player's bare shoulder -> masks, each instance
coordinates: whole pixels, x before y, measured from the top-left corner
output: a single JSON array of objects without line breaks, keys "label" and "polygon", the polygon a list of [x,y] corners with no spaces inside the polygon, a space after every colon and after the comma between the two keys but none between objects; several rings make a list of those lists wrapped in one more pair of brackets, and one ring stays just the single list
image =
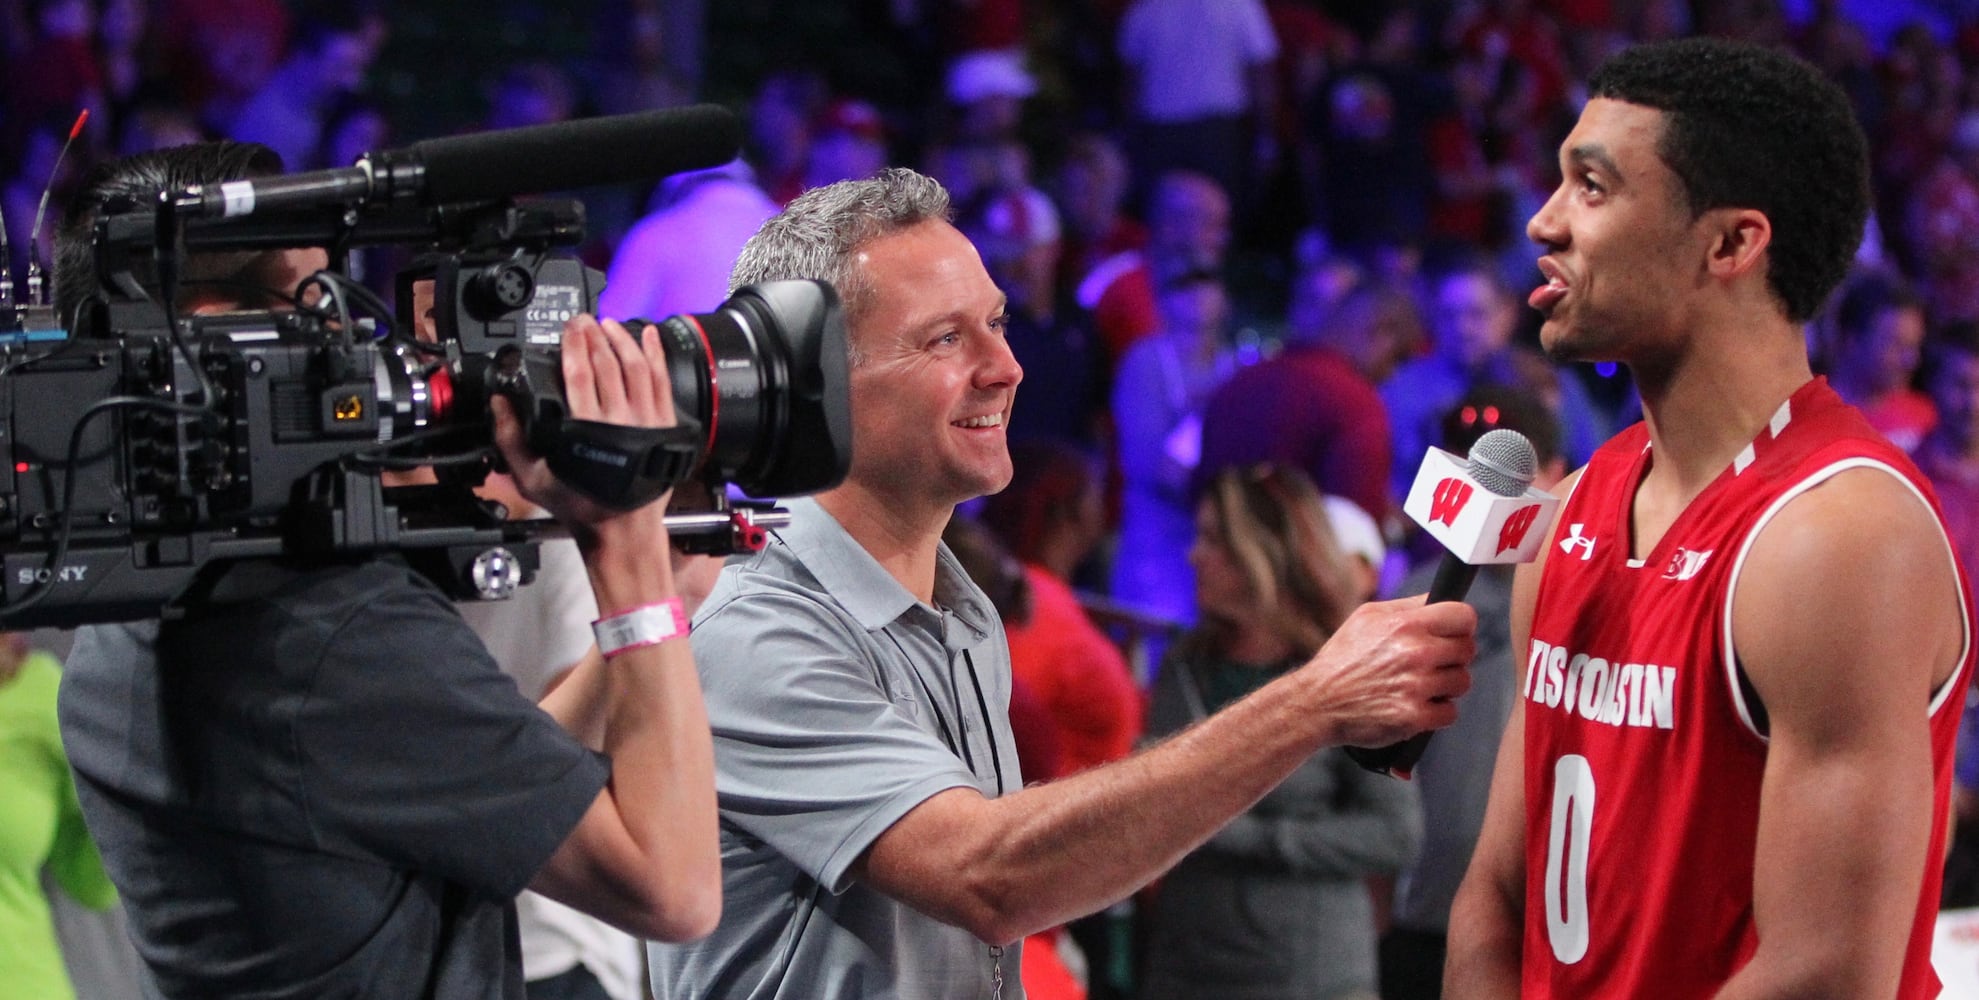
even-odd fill
[{"label": "player's bare shoulder", "polygon": [[1878,672],[1912,670],[1915,682],[1934,690],[1956,669],[1965,644],[1965,611],[1955,560],[1943,527],[1921,488],[1887,465],[1868,463],[1834,473],[1816,485],[1785,497],[1748,535],[1731,589],[1733,641],[1741,662],[1764,688],[1769,664],[1822,662],[1803,654],[1855,650],[1875,654]]}]

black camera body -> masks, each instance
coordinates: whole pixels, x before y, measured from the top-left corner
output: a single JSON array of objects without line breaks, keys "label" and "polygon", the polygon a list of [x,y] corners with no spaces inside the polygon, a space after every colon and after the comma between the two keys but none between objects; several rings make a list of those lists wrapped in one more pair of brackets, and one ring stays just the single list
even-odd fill
[{"label": "black camera body", "polygon": [[[743,289],[712,311],[660,321],[679,424],[669,429],[623,428],[574,419],[564,403],[558,342],[567,317],[594,310],[604,276],[557,249],[582,238],[583,205],[565,200],[427,205],[398,200],[346,202],[245,218],[188,218],[178,210],[200,194],[188,190],[145,206],[113,206],[97,219],[94,249],[101,288],[63,331],[25,308],[0,318],[0,628],[18,629],[176,616],[238,560],[321,561],[396,551],[455,597],[503,598],[534,575],[537,539],[556,528],[547,520],[518,520],[472,492],[494,465],[489,402],[496,393],[512,399],[531,445],[563,480],[606,504],[631,509],[685,483],[701,510],[668,519],[678,547],[716,553],[760,546],[764,529],[788,518],[768,501],[728,502],[730,484],[752,497],[785,496],[828,488],[843,479],[850,459],[844,331],[835,291],[822,282],[774,282]],[[325,246],[335,260],[354,246],[397,243],[425,251],[397,277],[396,314],[364,316],[347,299],[365,291],[353,281],[319,275],[314,306],[182,316],[156,290],[186,253]],[[388,487],[381,473],[431,467],[436,481]],[[414,305],[430,287],[430,337],[415,337]]]},{"label": "black camera body", "polygon": [[[204,570],[247,558],[327,558],[398,549],[456,596],[502,597],[533,575],[539,523],[507,521],[498,506],[477,501],[465,484],[390,488],[349,461],[413,434],[445,426],[449,411],[419,355],[400,344],[345,335],[311,312],[260,311],[185,318],[178,334],[203,370],[205,389],[166,328],[128,329],[13,346],[0,382],[0,566],[5,626],[15,628],[159,617],[181,598],[194,597]],[[446,350],[463,361],[492,356],[502,349],[473,332]],[[602,278],[561,258],[544,269],[578,279],[593,301]],[[456,421],[463,433],[487,435],[484,421]]]}]

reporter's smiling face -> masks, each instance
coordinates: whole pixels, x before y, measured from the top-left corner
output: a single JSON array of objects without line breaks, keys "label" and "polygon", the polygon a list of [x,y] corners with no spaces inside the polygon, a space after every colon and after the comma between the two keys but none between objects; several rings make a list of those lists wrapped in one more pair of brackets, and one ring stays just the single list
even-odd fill
[{"label": "reporter's smiling face", "polygon": [[850,330],[858,359],[850,374],[854,443],[850,478],[879,496],[943,507],[1003,489],[1013,474],[1005,436],[1021,371],[1004,338],[1006,298],[990,278],[972,244],[950,224],[932,220],[872,241],[857,253],[855,263],[867,279],[870,297]]}]

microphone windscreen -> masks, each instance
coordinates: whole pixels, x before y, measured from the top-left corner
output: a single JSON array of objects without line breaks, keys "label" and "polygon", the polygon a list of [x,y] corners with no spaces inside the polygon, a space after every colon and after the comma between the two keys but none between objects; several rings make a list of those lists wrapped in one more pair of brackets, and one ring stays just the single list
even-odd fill
[{"label": "microphone windscreen", "polygon": [[423,202],[434,204],[487,200],[606,184],[633,182],[729,163],[739,152],[742,136],[738,119],[722,105],[705,105],[585,119],[415,142],[408,150],[425,166]]},{"label": "microphone windscreen", "polygon": [[1468,457],[1468,473],[1485,489],[1498,496],[1515,497],[1523,495],[1536,476],[1538,464],[1536,450],[1529,440],[1517,431],[1499,427],[1486,433],[1473,444]]}]

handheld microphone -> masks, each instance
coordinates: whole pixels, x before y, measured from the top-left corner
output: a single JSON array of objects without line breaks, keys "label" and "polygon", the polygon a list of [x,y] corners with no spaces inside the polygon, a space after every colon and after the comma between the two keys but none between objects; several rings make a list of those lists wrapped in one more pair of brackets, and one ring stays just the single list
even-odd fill
[{"label": "handheld microphone", "polygon": [[365,154],[354,166],[186,188],[176,207],[187,218],[234,217],[271,213],[320,211],[391,199],[431,206],[497,199],[598,185],[631,182],[726,164],[740,152],[741,130],[735,115],[720,105],[703,105],[577,120],[421,141],[402,149]]},{"label": "handheld microphone", "polygon": [[[1539,466],[1533,445],[1517,431],[1500,428],[1485,433],[1473,446],[1466,460],[1436,448],[1429,449],[1404,505],[1405,512],[1445,547],[1426,599],[1430,603],[1463,600],[1481,565],[1527,562],[1535,558],[1560,501],[1530,486]],[[1347,747],[1348,757],[1369,770],[1408,778],[1425,750],[1432,733],[1425,731],[1403,742],[1379,748]]]}]

